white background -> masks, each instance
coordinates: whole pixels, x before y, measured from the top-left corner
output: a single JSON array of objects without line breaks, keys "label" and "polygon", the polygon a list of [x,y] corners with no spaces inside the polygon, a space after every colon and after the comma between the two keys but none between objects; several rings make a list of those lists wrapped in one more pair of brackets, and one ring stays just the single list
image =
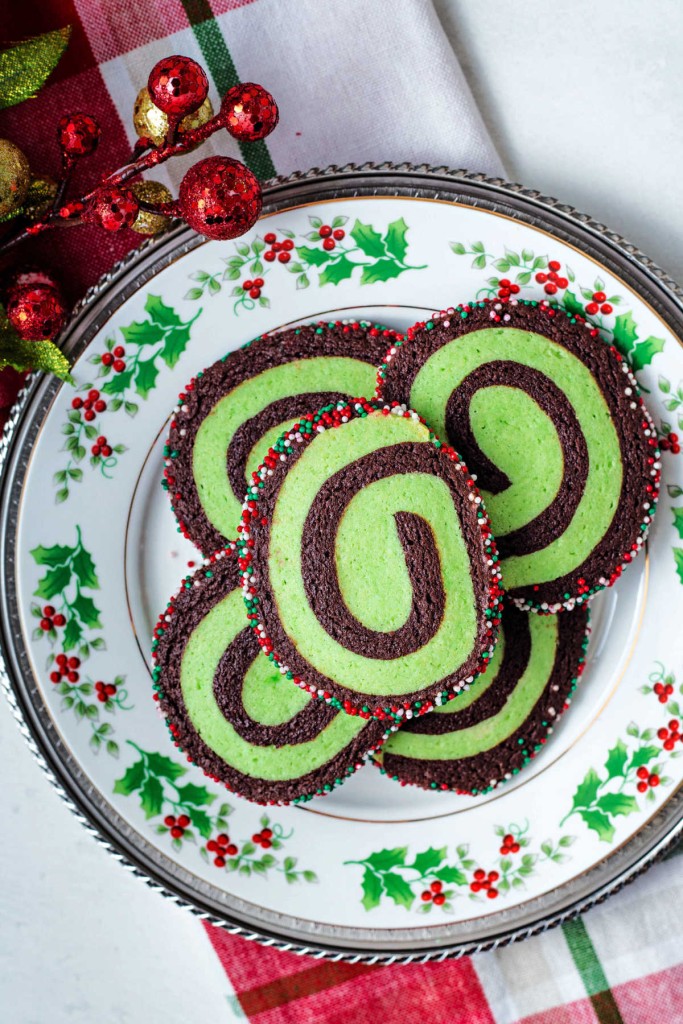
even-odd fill
[{"label": "white background", "polygon": [[[683,35],[683,5],[676,0],[526,1],[521,5],[497,0],[435,0],[436,6],[511,178],[569,203],[599,219],[634,242],[678,280],[683,282],[683,201],[681,197],[683,81],[679,68]],[[3,1019],[14,1024],[137,1024],[164,1020],[168,1024],[196,1020],[233,1021],[229,988],[197,920],[156,895],[118,865],[83,830],[50,787],[21,738],[4,701],[0,701],[0,743],[5,779],[0,791],[0,1003]],[[623,893],[596,914],[608,916],[630,895]]]}]

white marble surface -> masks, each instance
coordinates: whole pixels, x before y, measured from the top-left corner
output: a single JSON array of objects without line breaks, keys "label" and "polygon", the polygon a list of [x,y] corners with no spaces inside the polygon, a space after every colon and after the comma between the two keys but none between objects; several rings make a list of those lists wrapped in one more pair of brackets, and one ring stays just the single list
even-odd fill
[{"label": "white marble surface", "polygon": [[[599,6],[587,0],[531,0],[515,5],[498,0],[436,0],[436,5],[512,179],[540,189],[602,220],[631,240],[683,282],[683,212],[678,175],[683,167],[683,134],[678,130],[683,101],[683,78],[680,74],[680,41],[683,37],[683,5],[677,0],[602,0]],[[0,742],[6,779],[0,790],[0,1005],[3,1018],[15,1024],[139,1024],[162,1020],[170,1024],[202,1019],[235,1021],[227,986],[198,921],[153,893],[111,859],[80,827],[51,789],[17,731],[4,701],[0,701]],[[609,914],[609,906],[594,913]]]}]

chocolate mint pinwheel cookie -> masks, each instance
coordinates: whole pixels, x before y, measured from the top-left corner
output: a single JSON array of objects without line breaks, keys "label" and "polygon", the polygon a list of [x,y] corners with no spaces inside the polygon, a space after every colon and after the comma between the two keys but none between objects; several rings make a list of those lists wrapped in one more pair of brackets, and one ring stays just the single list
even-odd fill
[{"label": "chocolate mint pinwheel cookie", "polygon": [[466,688],[491,656],[497,631],[501,591],[495,546],[480,497],[460,456],[437,440],[414,412],[356,399],[328,406],[303,418],[273,445],[247,494],[238,543],[247,612],[260,645],[285,675],[306,691],[353,715],[401,718],[423,713],[445,700],[450,692]]},{"label": "chocolate mint pinwheel cookie", "polygon": [[235,552],[226,549],[211,557],[199,571],[187,578],[157,623],[153,648],[155,689],[175,743],[206,773],[248,799],[262,804],[296,802],[327,792],[358,768],[369,750],[378,748],[386,733],[386,724],[353,718],[323,704],[281,679],[280,673],[262,653],[246,621]]},{"label": "chocolate mint pinwheel cookie", "polygon": [[264,336],[223,358],[198,375],[181,394],[172,420],[166,452],[165,481],[180,528],[206,555],[225,545],[226,539],[233,537],[252,472],[258,467],[270,445],[299,417],[337,399],[373,393],[376,369],[395,333],[391,330],[364,322],[337,322],[315,323]]},{"label": "chocolate mint pinwheel cookie", "polygon": [[521,611],[509,603],[503,613],[501,635],[489,668],[471,692],[423,717],[410,721],[389,739],[376,758],[385,773],[402,782],[415,784],[426,789],[453,790],[474,795],[487,792],[515,774],[538,752],[569,702],[582,672],[588,639],[588,611],[584,606],[562,616],[540,616]]},{"label": "chocolate mint pinwheel cookie", "polygon": [[405,403],[416,409],[437,432],[461,452],[484,495],[498,547],[506,590],[519,607],[550,613],[572,608],[613,583],[642,547],[655,510],[661,469],[655,431],[634,377],[616,349],[601,340],[598,330],[581,318],[550,304],[512,300],[474,303],[449,310],[408,331],[408,341],[393,345],[378,375],[378,393],[383,400]]}]

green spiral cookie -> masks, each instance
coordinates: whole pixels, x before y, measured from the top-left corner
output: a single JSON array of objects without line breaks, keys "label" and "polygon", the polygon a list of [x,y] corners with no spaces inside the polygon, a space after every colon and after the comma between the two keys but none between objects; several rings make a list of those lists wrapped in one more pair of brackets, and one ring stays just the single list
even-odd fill
[{"label": "green spiral cookie", "polygon": [[499,551],[506,590],[519,607],[549,613],[575,607],[614,582],[643,546],[656,506],[661,471],[655,428],[641,398],[635,378],[616,349],[602,341],[596,328],[582,319],[547,303],[511,300],[473,303],[447,311],[409,330],[406,342],[396,341],[378,375],[378,396],[412,406],[462,454],[484,495]]},{"label": "green spiral cookie", "polygon": [[423,788],[475,794],[486,793],[514,775],[540,750],[571,698],[583,669],[588,637],[588,610],[584,607],[560,616],[540,616],[521,611],[509,603],[503,613],[500,639],[489,668],[473,690],[459,701],[452,702],[421,718],[412,720],[389,739],[376,758],[385,773],[402,783],[413,783]]},{"label": "green spiral cookie", "polygon": [[301,420],[270,449],[247,494],[238,542],[245,600],[255,635],[269,657],[289,679],[308,692],[353,715],[403,718],[427,711],[453,691],[466,688],[491,655],[496,638],[501,591],[496,551],[480,496],[460,456],[437,440],[414,412],[357,399],[331,405]]},{"label": "green spiral cookie", "polygon": [[263,655],[246,621],[235,552],[228,549],[214,555],[193,575],[186,578],[157,623],[153,648],[155,689],[173,739],[210,777],[250,800],[263,804],[298,802],[330,791],[362,764],[369,750],[376,750],[386,736],[386,724],[353,718],[321,703],[283,681],[276,667]]},{"label": "green spiral cookie", "polygon": [[191,381],[180,395],[171,423],[165,454],[164,482],[181,531],[206,554],[225,546],[226,538],[233,538],[252,471],[258,467],[270,445],[301,415],[348,396],[373,393],[376,368],[396,332],[364,321],[323,321],[265,335],[216,362]]}]

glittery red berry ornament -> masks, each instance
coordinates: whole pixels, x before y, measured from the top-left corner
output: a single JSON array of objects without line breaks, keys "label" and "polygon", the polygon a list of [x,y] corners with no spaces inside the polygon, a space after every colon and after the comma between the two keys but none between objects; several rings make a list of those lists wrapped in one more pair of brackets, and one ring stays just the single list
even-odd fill
[{"label": "glittery red berry ornament", "polygon": [[202,67],[191,58],[180,55],[172,55],[161,60],[153,67],[148,80],[148,90],[153,103],[172,120],[177,120],[195,111],[206,99],[208,92],[208,79]]},{"label": "glittery red berry ornament", "polygon": [[271,133],[278,123],[279,111],[273,96],[260,85],[253,83],[240,83],[229,90],[222,101],[220,117],[229,133],[239,141],[256,141],[264,138]]},{"label": "glittery red berry ornament", "polygon": [[19,286],[10,293],[6,309],[8,319],[23,340],[32,340],[55,339],[65,322],[67,310],[63,299],[58,290],[49,284]]},{"label": "glittery red berry ornament", "polygon": [[181,215],[194,230],[210,239],[230,239],[242,235],[252,227],[260,215],[262,204],[261,185],[251,171],[238,161],[227,157],[215,156],[198,162],[188,170],[180,185],[178,202]]},{"label": "glittery red berry ornament", "polygon": [[76,113],[61,118],[58,128],[58,139],[64,155],[69,158],[74,159],[89,155],[96,149],[100,136],[100,128],[98,123],[92,116],[82,113]]},{"label": "glittery red berry ornament", "polygon": [[117,187],[104,187],[97,190],[88,202],[83,216],[86,221],[98,224],[109,231],[117,231],[126,226],[130,227],[135,222],[139,209],[138,203],[130,189]]}]

